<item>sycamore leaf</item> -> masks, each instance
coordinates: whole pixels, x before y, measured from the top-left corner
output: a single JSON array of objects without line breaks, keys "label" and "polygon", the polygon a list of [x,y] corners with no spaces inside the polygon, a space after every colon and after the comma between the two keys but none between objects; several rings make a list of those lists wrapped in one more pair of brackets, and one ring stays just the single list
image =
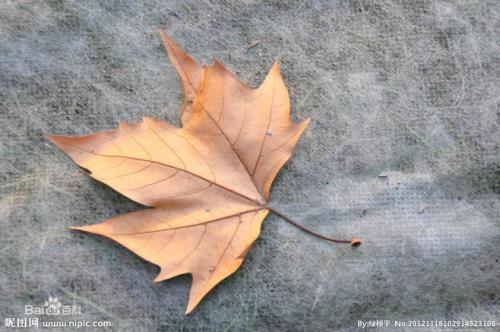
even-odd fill
[{"label": "sycamore leaf", "polygon": [[90,176],[135,201],[151,208],[118,216],[99,224],[72,228],[108,237],[119,243],[144,259],[158,265],[161,270],[155,281],[161,281],[183,274],[192,274],[192,284],[186,313],[190,313],[213,287],[238,269],[252,244],[259,236],[261,224],[269,211],[267,207],[271,185],[279,170],[290,157],[300,136],[308,124],[308,119],[298,124],[291,120],[289,96],[276,62],[260,87],[252,90],[216,60],[213,65],[202,68],[162,32],[161,36],[171,61],[179,73],[184,86],[185,100],[182,117],[183,127],[177,128],[165,122],[145,117],[142,122],[134,124],[121,123],[117,129],[80,137],[58,136],[46,136],[74,160],[81,167],[89,171]]}]

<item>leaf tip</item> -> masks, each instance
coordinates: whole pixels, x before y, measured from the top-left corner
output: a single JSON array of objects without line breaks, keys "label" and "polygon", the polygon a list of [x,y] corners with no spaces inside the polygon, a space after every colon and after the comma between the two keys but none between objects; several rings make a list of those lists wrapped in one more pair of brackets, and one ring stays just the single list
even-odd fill
[{"label": "leaf tip", "polygon": [[219,69],[223,69],[224,67],[224,66],[220,60],[219,58],[215,57],[214,56],[212,60],[213,64],[213,67],[219,67]]},{"label": "leaf tip", "polygon": [[279,56],[276,56],[274,60],[272,65],[271,70],[272,71],[274,70],[275,71],[279,74],[281,73],[280,69],[280,65]]},{"label": "leaf tip", "polygon": [[169,57],[174,54],[175,54],[175,48],[179,48],[167,34],[164,30],[160,29],[158,29],[158,32],[160,36],[161,41],[162,41],[166,51],[169,56]]},{"label": "leaf tip", "polygon": [[64,144],[67,140],[70,137],[66,136],[57,135],[47,134],[43,134],[43,137],[51,142],[64,151]]},{"label": "leaf tip", "polygon": [[357,247],[361,245],[362,243],[362,241],[361,240],[357,238],[353,238],[351,241],[351,246],[353,247]]},{"label": "leaf tip", "polygon": [[42,134],[44,138],[54,143],[57,141],[57,137],[58,137],[57,135],[47,134],[48,133],[44,133]]},{"label": "leaf tip", "polygon": [[69,225],[68,230],[73,231],[78,231],[83,232],[94,233],[91,229],[92,225],[86,225],[82,226],[70,226]]},{"label": "leaf tip", "polygon": [[196,308],[199,303],[199,301],[197,302],[191,302],[191,300],[190,299],[186,309],[185,314],[186,316],[191,314],[195,308]]},{"label": "leaf tip", "polygon": [[167,41],[171,41],[170,39],[164,30],[160,28],[158,28],[158,32],[160,36],[160,37],[164,42]]}]

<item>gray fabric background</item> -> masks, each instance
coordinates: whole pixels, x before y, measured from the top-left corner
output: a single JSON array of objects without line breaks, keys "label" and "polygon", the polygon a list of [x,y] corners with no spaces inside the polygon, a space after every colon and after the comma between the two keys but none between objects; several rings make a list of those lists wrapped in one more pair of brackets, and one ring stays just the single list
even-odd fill
[{"label": "gray fabric background", "polygon": [[[82,320],[111,320],[115,331],[183,330],[242,330],[277,331],[356,330],[358,320],[383,319],[455,319],[496,320],[500,318],[499,187],[500,5],[498,1],[253,1],[57,1],[1,0],[0,5],[0,319],[21,315],[25,304],[41,305],[50,296],[57,296],[65,304],[82,305]],[[261,235],[240,270],[209,294],[191,317],[184,316],[190,282],[187,276],[156,284],[152,282],[158,269],[107,239],[67,231],[66,226],[94,223],[141,207],[85,175],[66,156],[43,138],[41,133],[82,134],[114,128],[119,121],[137,121],[143,116],[152,116],[178,124],[183,92],[178,77],[167,59],[156,30],[161,27],[198,60],[207,63],[216,55],[248,84],[259,85],[277,54],[292,100],[294,119],[313,119],[291,160],[277,177],[271,197],[284,212],[321,233],[344,237],[359,236],[365,243],[355,250],[311,237],[272,215],[266,219]],[[250,50],[245,47],[257,39],[261,42]]]}]

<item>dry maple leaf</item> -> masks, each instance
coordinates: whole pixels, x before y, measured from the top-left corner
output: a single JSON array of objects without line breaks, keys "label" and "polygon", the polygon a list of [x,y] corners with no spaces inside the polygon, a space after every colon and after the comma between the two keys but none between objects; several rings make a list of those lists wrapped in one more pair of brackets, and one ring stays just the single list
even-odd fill
[{"label": "dry maple leaf", "polygon": [[294,123],[291,118],[289,97],[276,61],[260,87],[252,90],[216,60],[212,66],[201,67],[160,30],[169,57],[179,73],[184,86],[185,100],[182,116],[183,128],[177,128],[165,122],[145,117],[142,122],[134,124],[121,123],[115,130],[77,137],[51,135],[47,137],[97,180],[104,183],[132,200],[151,208],[114,217],[99,224],[72,228],[111,238],[146,260],[162,268],[154,281],[161,281],[186,273],[192,275],[192,284],[186,314],[190,313],[213,287],[237,270],[254,241],[258,238],[263,220],[270,210],[268,206],[271,185],[279,170],[290,157],[299,138],[309,122]]}]

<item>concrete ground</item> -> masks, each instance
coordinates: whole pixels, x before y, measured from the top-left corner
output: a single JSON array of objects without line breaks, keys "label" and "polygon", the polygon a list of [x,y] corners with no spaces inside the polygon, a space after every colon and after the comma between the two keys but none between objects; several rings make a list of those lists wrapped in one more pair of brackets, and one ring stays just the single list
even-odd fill
[{"label": "concrete ground", "polygon": [[[358,320],[494,320],[500,325],[500,258],[499,187],[500,3],[494,0],[458,1],[253,1],[157,1],[4,0],[0,2],[0,322],[3,331],[4,318],[23,316],[25,305],[41,305],[52,295],[65,305],[80,305],[82,313],[75,318],[93,321],[111,321],[116,331],[226,330],[277,331],[357,330]],[[114,128],[119,121],[137,121],[143,116],[152,116],[178,124],[183,92],[174,68],[169,64],[156,29],[162,28],[199,61],[208,63],[215,55],[250,85],[259,85],[278,53],[283,74],[290,91],[294,119],[312,119],[291,160],[281,172],[273,188],[272,199],[285,212],[315,230],[340,237],[360,236],[365,242],[356,250],[315,239],[272,215],[266,219],[260,239],[254,245],[241,269],[210,293],[191,316],[183,316],[191,278],[185,276],[157,284],[152,282],[158,269],[107,239],[67,231],[69,225],[91,224],[140,207],[89,177],[43,137],[42,133],[83,134]]]}]

